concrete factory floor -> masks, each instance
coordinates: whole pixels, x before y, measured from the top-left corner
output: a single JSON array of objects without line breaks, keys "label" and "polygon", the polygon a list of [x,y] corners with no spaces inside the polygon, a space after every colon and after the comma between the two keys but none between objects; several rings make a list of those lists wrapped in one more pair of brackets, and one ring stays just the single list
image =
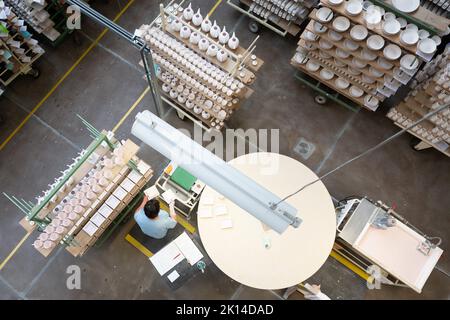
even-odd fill
[{"label": "concrete factory floor", "polygon": [[[32,201],[91,139],[76,115],[80,115],[99,129],[113,129],[136,101],[137,105],[115,133],[121,139],[130,138],[139,143],[130,133],[135,114],[144,109],[154,110],[150,93],[139,98],[146,88],[138,62],[140,54],[131,45],[111,32],[102,33],[103,28],[83,17],[80,46],[68,38],[58,48],[46,47],[46,52],[36,63],[42,74],[36,81],[24,75],[16,79],[0,99],[0,115],[4,120],[0,125],[0,171],[1,191]],[[279,299],[281,292],[262,291],[243,286],[227,277],[216,266],[210,265],[205,274],[197,276],[175,291],[169,288],[143,254],[123,239],[132,225],[132,220],[117,231],[103,247],[91,249],[83,258],[75,259],[62,247],[48,258],[43,258],[31,245],[37,235],[37,231],[27,238],[18,221],[24,216],[5,197],[0,196],[0,264],[0,290],[0,299],[93,299],[97,298],[150,299]],[[444,254],[427,282],[421,295],[408,288],[385,286],[380,290],[369,290],[363,280],[330,257],[326,263],[308,282],[321,284],[323,291],[333,299],[446,299],[450,298],[449,219],[450,199],[449,195],[450,161],[446,156],[433,149],[421,153],[413,151],[409,145],[411,137],[406,134],[380,150],[344,168],[324,181],[331,194],[337,198],[353,195],[363,195],[395,205],[399,213],[429,235],[442,237]],[[295,70],[289,63],[296,49],[296,39],[289,37],[283,38],[263,28],[255,53],[265,61],[253,86],[255,93],[231,118],[228,124],[230,128],[280,129],[280,152],[304,163],[317,172],[323,173],[396,132],[398,128],[380,111],[375,113],[364,110],[353,112],[333,103],[318,106],[314,101],[314,93],[294,78]],[[158,12],[158,1],[135,0],[127,9],[127,0],[95,1],[92,7],[112,19],[122,10],[122,15],[116,22],[130,31],[152,20]],[[223,1],[212,14],[214,19],[235,29],[243,45],[249,45],[254,37],[247,29],[248,19],[234,11]],[[66,289],[67,267],[74,264],[82,268],[82,290]],[[142,145],[141,155],[159,174],[168,161],[156,152]],[[307,160],[293,149],[300,139],[313,143],[316,149]],[[192,122],[179,120],[173,110],[167,109],[166,120],[174,126],[192,129]],[[215,4],[214,0],[195,0],[194,7],[200,6],[205,15]],[[303,298],[297,293],[290,298]]]}]

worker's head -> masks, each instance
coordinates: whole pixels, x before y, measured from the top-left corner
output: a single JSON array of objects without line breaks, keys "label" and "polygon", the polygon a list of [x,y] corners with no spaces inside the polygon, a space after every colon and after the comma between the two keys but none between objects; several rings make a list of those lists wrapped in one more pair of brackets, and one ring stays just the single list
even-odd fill
[{"label": "worker's head", "polygon": [[147,202],[144,207],[144,212],[147,217],[151,219],[153,219],[157,217],[159,213],[160,209],[160,204],[158,200],[152,199]]}]

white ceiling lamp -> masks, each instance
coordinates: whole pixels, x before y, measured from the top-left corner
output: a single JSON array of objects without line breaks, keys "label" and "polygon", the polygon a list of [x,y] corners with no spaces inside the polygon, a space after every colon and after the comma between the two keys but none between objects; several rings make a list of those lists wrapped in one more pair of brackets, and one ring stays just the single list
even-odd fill
[{"label": "white ceiling lamp", "polygon": [[218,192],[258,219],[263,223],[280,234],[284,232],[289,225],[297,228],[302,220],[297,216],[297,209],[285,202],[280,202],[280,198],[239,171],[229,165],[224,161],[146,109],[138,114],[131,130],[132,134],[204,182]]}]

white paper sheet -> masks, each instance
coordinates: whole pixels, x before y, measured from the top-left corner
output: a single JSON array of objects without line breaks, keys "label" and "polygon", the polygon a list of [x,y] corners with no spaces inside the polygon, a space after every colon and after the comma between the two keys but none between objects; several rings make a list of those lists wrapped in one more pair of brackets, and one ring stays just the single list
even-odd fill
[{"label": "white paper sheet", "polygon": [[222,220],[221,223],[221,228],[224,229],[228,229],[233,227],[233,225],[232,220],[228,219],[224,220]]},{"label": "white paper sheet", "polygon": [[176,279],[178,279],[180,275],[179,274],[175,269],[173,272],[172,272],[168,275],[168,279],[173,283]]},{"label": "white paper sheet", "polygon": [[165,191],[162,195],[162,196],[164,200],[165,201],[169,204],[173,201],[174,201],[176,197],[172,190],[168,189],[170,190]]},{"label": "white paper sheet", "polygon": [[156,186],[154,185],[144,191],[145,195],[147,196],[149,200],[153,199],[159,196],[160,195],[159,191],[158,191]]},{"label": "white paper sheet", "polygon": [[210,196],[204,195],[203,195],[201,199],[203,205],[213,205],[214,203],[214,198]]},{"label": "white paper sheet", "polygon": [[186,258],[184,256],[178,247],[173,241],[166,246],[151,257],[149,259],[155,267],[161,276],[162,276]]},{"label": "white paper sheet", "polygon": [[220,205],[215,207],[214,208],[214,214],[217,216],[226,215],[228,212],[228,210],[226,206],[224,205]]},{"label": "white paper sheet", "polygon": [[184,232],[173,241],[179,249],[190,264],[193,265],[203,258],[203,256],[199,249],[196,246],[189,236]]},{"label": "white paper sheet", "polygon": [[213,217],[212,208],[210,207],[199,207],[199,208],[197,212],[198,217],[203,218],[209,218]]}]

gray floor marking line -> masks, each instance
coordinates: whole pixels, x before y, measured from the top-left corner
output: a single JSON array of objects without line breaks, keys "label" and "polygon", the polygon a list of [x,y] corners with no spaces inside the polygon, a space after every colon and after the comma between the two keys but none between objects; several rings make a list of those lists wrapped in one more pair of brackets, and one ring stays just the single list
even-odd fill
[{"label": "gray floor marking line", "polygon": [[230,298],[229,300],[237,300],[238,296],[241,294],[244,289],[244,287],[241,283],[239,286]]},{"label": "gray floor marking line", "polygon": [[25,300],[27,300],[27,298],[21,293],[14,288],[4,277],[0,275],[0,281],[5,284],[5,286],[9,289],[14,292],[15,295]]},{"label": "gray floor marking line", "polygon": [[238,19],[234,26],[233,27],[229,32],[230,36],[232,36],[232,33],[235,32],[236,32],[236,30],[240,23],[244,20],[246,16],[245,15],[241,15]]},{"label": "gray floor marking line", "polygon": [[39,272],[32,280],[22,293],[25,297],[26,297],[28,293],[32,290],[35,285],[40,278],[45,272],[62,251],[64,248],[65,247],[60,247],[54,255],[48,260],[44,266]]},{"label": "gray floor marking line", "polygon": [[436,271],[437,270],[444,274],[445,276],[450,277],[450,274],[448,273],[439,266],[437,264],[435,267]]},{"label": "gray floor marking line", "polygon": [[[83,149],[77,145],[68,138],[66,137],[56,129],[42,119],[34,113],[33,113],[32,117],[35,119],[42,125],[51,131],[56,135],[73,147],[76,150],[80,151]],[[29,110],[20,103],[13,98],[6,94],[5,97],[6,98],[15,104],[26,113],[30,113],[31,111]]]},{"label": "gray floor marking line", "polygon": [[270,292],[280,300],[288,300],[286,299],[285,299],[276,292],[273,290],[267,290]]},{"label": "gray floor marking line", "polygon": [[360,108],[357,112],[353,113],[349,119],[346,122],[339,132],[333,144],[328,151],[326,155],[314,172],[318,175],[325,164],[334,152],[339,142],[343,135],[347,130],[348,129],[359,112]]},{"label": "gray floor marking line", "polygon": [[[130,67],[136,71],[141,74],[144,74],[144,70],[142,67],[142,69],[138,67],[128,60],[124,58],[120,55],[111,49],[110,49],[99,42],[98,41],[97,46],[104,50],[113,56],[117,59]],[[90,41],[93,42],[94,40],[88,35],[80,30],[80,34],[82,35]],[[136,56],[140,56],[138,51],[136,48]]]}]

